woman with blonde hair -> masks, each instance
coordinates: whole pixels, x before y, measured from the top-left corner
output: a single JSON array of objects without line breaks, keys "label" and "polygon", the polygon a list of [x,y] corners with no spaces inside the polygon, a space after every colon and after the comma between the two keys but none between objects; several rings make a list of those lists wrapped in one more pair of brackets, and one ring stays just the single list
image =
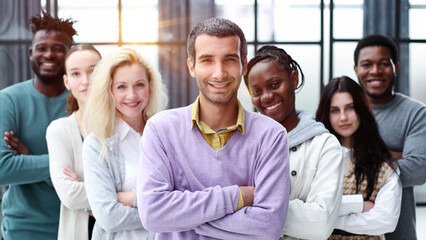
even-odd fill
[{"label": "woman with blonde hair", "polygon": [[96,220],[92,239],[154,239],[154,235],[143,228],[138,213],[136,202],[136,182],[139,157],[138,143],[141,137],[146,121],[153,115],[164,108],[167,103],[167,97],[160,74],[144,59],[135,50],[128,48],[120,48],[102,60],[96,68],[90,90],[90,95],[85,110],[84,121],[90,134],[85,140],[83,150],[84,174],[87,194],[90,205]]}]

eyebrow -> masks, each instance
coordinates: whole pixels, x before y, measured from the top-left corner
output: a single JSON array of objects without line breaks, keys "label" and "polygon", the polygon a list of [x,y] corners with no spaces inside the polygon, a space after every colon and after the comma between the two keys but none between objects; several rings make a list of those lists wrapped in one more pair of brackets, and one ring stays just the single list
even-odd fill
[{"label": "eyebrow", "polygon": [[[382,58],[378,60],[380,61],[384,61],[384,60],[393,62],[392,58]],[[368,61],[373,61],[370,59],[361,59],[360,62],[361,63]]]},{"label": "eyebrow", "polygon": [[[80,68],[76,67],[75,68],[71,68],[69,71],[77,70]],[[90,65],[89,68],[96,67],[96,64],[92,65]]]},{"label": "eyebrow", "polygon": [[[202,54],[204,55],[200,55],[197,59],[199,59],[210,58],[214,56],[215,55],[209,54]],[[228,57],[239,58],[239,55],[234,53],[230,53],[232,54],[226,54],[225,57]]]},{"label": "eyebrow", "polygon": [[[351,103],[349,103],[343,106],[345,106],[346,107],[354,104],[353,103],[352,101]],[[337,108],[339,107],[335,106],[330,105],[330,108]]]}]

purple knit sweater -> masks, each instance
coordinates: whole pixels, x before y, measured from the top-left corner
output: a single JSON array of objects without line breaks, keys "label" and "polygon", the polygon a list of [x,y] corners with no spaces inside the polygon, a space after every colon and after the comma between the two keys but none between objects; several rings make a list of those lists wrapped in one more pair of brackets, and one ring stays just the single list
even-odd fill
[{"label": "purple knit sweater", "polygon": [[[282,126],[270,118],[254,113],[245,111],[245,133],[243,137],[238,129],[223,148],[216,151],[204,140],[197,127],[190,129],[192,105],[182,108],[169,110],[158,113],[147,122],[140,145],[141,149],[137,193],[139,215],[145,228],[150,231],[157,232],[156,239],[258,239],[269,240],[278,239],[283,227],[287,211],[290,190],[289,181],[287,133]],[[236,212],[239,194],[238,186],[255,186],[253,207],[244,207]]]}]

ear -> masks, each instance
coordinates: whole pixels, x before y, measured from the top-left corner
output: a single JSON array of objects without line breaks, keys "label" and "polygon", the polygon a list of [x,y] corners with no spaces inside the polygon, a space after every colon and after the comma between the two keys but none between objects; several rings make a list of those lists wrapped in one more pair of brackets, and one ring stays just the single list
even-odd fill
[{"label": "ear", "polygon": [[395,77],[397,75],[399,68],[399,62],[397,62],[394,66],[394,71]]},{"label": "ear", "polygon": [[64,74],[63,77],[65,87],[69,90],[70,90],[68,77],[66,76],[68,75]]},{"label": "ear", "polygon": [[299,71],[293,70],[290,76],[290,80],[292,84],[294,90],[295,88],[296,90],[299,81],[298,72]]},{"label": "ear", "polygon": [[31,46],[29,49],[29,54],[30,60],[32,57],[33,50]]},{"label": "ear", "polygon": [[190,58],[187,58],[187,66],[190,73],[193,78],[195,78],[194,64],[191,62]]},{"label": "ear", "polygon": [[244,61],[242,74],[243,76],[246,75],[247,71],[247,56]]},{"label": "ear", "polygon": [[358,71],[357,67],[358,66],[354,65],[354,71],[356,75],[358,75],[357,71]]}]

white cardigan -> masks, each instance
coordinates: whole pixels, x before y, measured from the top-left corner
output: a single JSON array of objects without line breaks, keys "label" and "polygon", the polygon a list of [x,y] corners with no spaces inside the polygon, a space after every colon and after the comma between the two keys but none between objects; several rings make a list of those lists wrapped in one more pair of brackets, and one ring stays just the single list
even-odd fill
[{"label": "white cardigan", "polygon": [[338,216],[342,193],[343,173],[343,160],[341,147],[339,142],[336,137],[329,133],[322,133],[290,149],[290,171],[291,189],[289,206],[286,220],[283,231],[284,237],[281,239],[327,239],[333,231],[335,222]]},{"label": "white cardigan", "polygon": [[[82,140],[78,126],[74,113],[68,117],[58,119],[52,122],[47,129],[46,136],[49,154],[50,168],[50,175],[55,189],[61,201],[60,218],[59,223],[58,240],[64,239],[69,240],[88,240],[88,223],[89,215],[88,210],[90,207],[87,198],[84,183],[83,165],[82,156]],[[77,182],[71,180],[68,176],[63,173],[63,169],[67,167],[70,168],[77,174],[81,181]]]}]

